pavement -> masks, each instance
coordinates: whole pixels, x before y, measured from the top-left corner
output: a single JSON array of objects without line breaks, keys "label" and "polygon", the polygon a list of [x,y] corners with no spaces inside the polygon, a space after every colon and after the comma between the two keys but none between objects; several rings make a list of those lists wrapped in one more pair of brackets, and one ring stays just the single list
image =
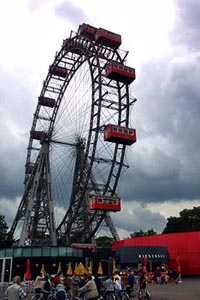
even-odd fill
[{"label": "pavement", "polygon": [[200,277],[183,277],[181,283],[156,284],[149,283],[146,288],[150,291],[152,300],[200,300]]}]

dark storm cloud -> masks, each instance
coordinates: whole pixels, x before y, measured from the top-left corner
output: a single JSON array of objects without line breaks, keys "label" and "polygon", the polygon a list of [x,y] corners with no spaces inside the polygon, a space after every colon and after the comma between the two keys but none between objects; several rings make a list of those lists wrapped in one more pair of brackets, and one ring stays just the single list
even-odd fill
[{"label": "dark storm cloud", "polygon": [[137,130],[137,134],[138,138],[137,143],[130,151],[129,159],[131,166],[127,173],[126,178],[120,188],[128,201],[137,200],[144,202],[164,201],[176,199],[177,202],[183,199],[191,200],[198,199],[200,192],[200,185],[198,184],[200,176],[200,169],[199,165],[200,157],[199,147],[200,143],[200,120],[199,116],[200,106],[199,86],[200,78],[200,67],[198,59],[194,57],[180,58],[178,53],[174,53],[174,57],[167,57],[164,61],[160,62],[155,61],[141,66],[139,82],[135,86],[134,92],[137,96],[138,100],[133,113],[134,117],[134,124]]},{"label": "dark storm cloud", "polygon": [[120,229],[125,230],[131,232],[140,231],[138,230],[142,229],[145,231],[151,228],[152,228],[159,233],[160,229],[165,227],[166,221],[164,217],[158,213],[152,212],[150,210],[135,203],[134,202],[132,208],[128,213],[127,210],[122,210],[118,216],[117,221],[117,225]]},{"label": "dark storm cloud", "polygon": [[60,17],[61,17],[67,21],[70,21],[74,26],[78,26],[76,25],[83,22],[86,22],[88,18],[87,17],[82,9],[75,5],[70,1],[64,1],[58,5],[55,9],[55,14]]},{"label": "dark storm cloud", "polygon": [[[199,180],[200,176],[200,154],[199,150],[200,140],[200,91],[199,87],[200,77],[200,64],[197,52],[200,48],[199,36],[200,26],[200,1],[177,0],[177,13],[174,28],[170,33],[171,53],[161,59],[153,60],[140,66],[136,80],[132,86],[134,95],[138,100],[133,111],[134,126],[137,131],[138,142],[129,149],[128,158],[130,167],[121,179],[119,194],[128,204],[132,214],[127,214],[126,202],[118,216],[116,226],[131,232],[153,228],[158,231],[164,228],[166,219],[158,213],[153,213],[145,207],[147,203],[170,201],[177,203],[182,200],[189,200],[198,199],[200,194]],[[25,75],[23,70],[17,70],[17,74],[7,74],[4,70],[0,70],[0,111],[1,115],[0,122],[0,137],[1,141],[0,154],[0,198],[5,198],[13,201],[1,200],[1,205],[6,213],[6,218],[11,221],[10,208],[13,213],[13,204],[17,208],[18,202],[13,200],[17,196],[21,197],[23,192],[24,167],[26,156],[26,148],[28,144],[29,132],[37,99],[33,94],[34,82],[28,82],[30,69]],[[84,11],[70,1],[64,1],[55,7],[55,15],[72,23],[77,29],[77,24],[88,21]],[[49,0],[28,1],[29,8],[34,11]],[[126,35],[130,34],[129,28]],[[140,205],[134,205],[136,201]]]},{"label": "dark storm cloud", "polygon": [[16,212],[20,202],[20,198],[14,198],[14,200],[10,200],[13,198],[0,198],[0,214],[4,215],[6,217],[6,221],[9,227],[10,226],[11,226],[15,217]]},{"label": "dark storm cloud", "polygon": [[26,149],[28,144],[29,132],[28,125],[30,129],[32,115],[30,115],[30,92],[28,87],[22,79],[22,75],[18,76],[11,72],[8,73],[1,69],[0,76],[0,81],[2,84],[0,88],[0,104],[1,102],[0,111],[1,115],[0,122],[0,138],[1,142],[0,153],[0,198],[4,197],[6,198],[15,199],[15,197],[21,195],[23,188],[24,172],[24,168],[26,157]]},{"label": "dark storm cloud", "polygon": [[170,36],[171,42],[174,44],[183,44],[187,46],[190,50],[199,50],[200,46],[199,34],[200,28],[200,4],[199,0],[176,0],[175,2],[177,6],[176,15],[177,15],[175,24],[175,28],[172,32]]}]

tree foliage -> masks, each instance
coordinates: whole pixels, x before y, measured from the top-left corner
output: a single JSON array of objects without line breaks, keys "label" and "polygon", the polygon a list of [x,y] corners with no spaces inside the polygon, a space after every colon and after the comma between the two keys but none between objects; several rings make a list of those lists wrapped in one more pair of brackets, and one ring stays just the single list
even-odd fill
[{"label": "tree foliage", "polygon": [[114,239],[109,237],[103,236],[99,236],[101,237],[96,238],[96,242],[98,248],[99,247],[111,248],[114,241]]},{"label": "tree foliage", "polygon": [[5,216],[1,215],[0,216],[0,248],[7,247],[11,246],[13,242],[13,240],[10,235],[8,231],[8,226],[5,220]]},{"label": "tree foliage", "polygon": [[131,235],[130,233],[130,237],[133,238],[139,237],[150,236],[157,235],[157,231],[156,233],[153,228],[150,229],[146,231],[146,232],[141,229],[140,230],[140,231],[132,233]]},{"label": "tree foliage", "polygon": [[178,217],[170,217],[167,219],[167,223],[166,226],[163,231],[163,234],[169,233],[186,232],[196,231],[200,231],[200,206],[196,207],[193,207],[193,209],[185,209],[180,212]]}]

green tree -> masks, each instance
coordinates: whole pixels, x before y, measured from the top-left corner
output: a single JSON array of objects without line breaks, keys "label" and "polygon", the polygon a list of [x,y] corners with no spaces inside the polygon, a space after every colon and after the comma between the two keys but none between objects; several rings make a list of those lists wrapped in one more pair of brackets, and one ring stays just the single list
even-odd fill
[{"label": "green tree", "polygon": [[100,247],[111,248],[114,241],[114,239],[109,237],[103,236],[101,236],[97,238],[96,241],[97,247]]},{"label": "green tree", "polygon": [[0,248],[7,247],[11,246],[13,242],[13,240],[8,231],[8,226],[5,220],[5,216],[1,215],[0,216]]},{"label": "green tree", "polygon": [[132,233],[131,235],[130,233],[130,237],[133,238],[139,237],[150,236],[157,235],[158,233],[154,231],[154,229],[152,228],[146,231],[146,232],[141,229],[140,230],[140,231]]},{"label": "green tree", "polygon": [[193,207],[193,209],[185,209],[180,212],[178,217],[172,217],[172,216],[167,219],[167,223],[166,226],[163,231],[163,234],[169,233],[184,232],[196,231],[200,231],[200,206],[198,207]]}]

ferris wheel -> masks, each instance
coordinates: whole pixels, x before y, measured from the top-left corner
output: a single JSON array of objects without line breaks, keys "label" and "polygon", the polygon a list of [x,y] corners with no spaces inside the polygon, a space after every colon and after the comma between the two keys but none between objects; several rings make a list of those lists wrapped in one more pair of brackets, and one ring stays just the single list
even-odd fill
[{"label": "ferris wheel", "polygon": [[78,27],[78,32],[71,32],[70,37],[64,40],[60,51],[56,53],[55,58],[44,81],[35,112],[30,133],[25,169],[25,186],[24,193],[11,229],[13,235],[20,227],[19,245],[57,245],[57,243],[68,245],[75,243],[91,243],[103,222],[115,240],[119,238],[115,227],[110,216],[110,212],[120,210],[121,200],[117,193],[117,187],[122,169],[127,167],[124,160],[127,146],[133,144],[136,140],[136,131],[130,127],[130,109],[137,99],[130,96],[129,85],[135,78],[135,70],[125,65],[128,52],[119,49],[121,42],[121,36],[107,30],[91,26],[84,23]]}]

